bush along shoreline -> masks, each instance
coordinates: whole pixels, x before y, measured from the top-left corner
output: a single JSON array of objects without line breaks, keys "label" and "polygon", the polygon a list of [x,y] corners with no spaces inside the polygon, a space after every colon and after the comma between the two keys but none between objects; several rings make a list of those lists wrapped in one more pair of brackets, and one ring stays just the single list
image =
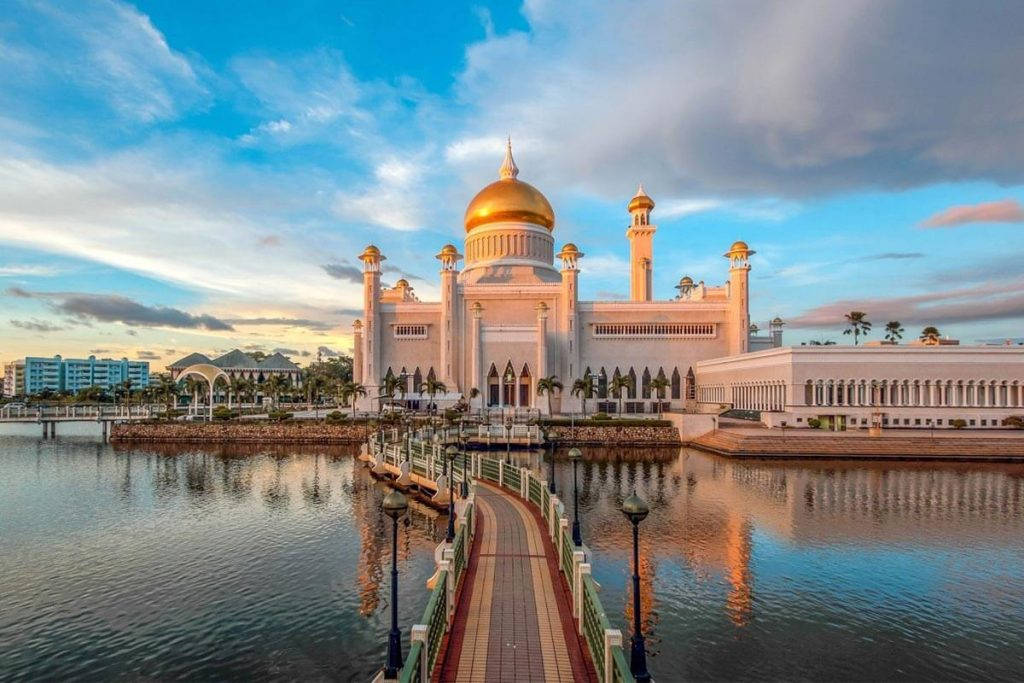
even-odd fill
[{"label": "bush along shoreline", "polygon": [[374,423],[367,421],[336,420],[308,420],[296,421],[283,418],[278,420],[245,421],[231,420],[208,422],[146,422],[118,423],[112,426],[110,437],[111,441],[190,442],[227,443],[231,442],[262,443],[362,443],[374,430]]}]

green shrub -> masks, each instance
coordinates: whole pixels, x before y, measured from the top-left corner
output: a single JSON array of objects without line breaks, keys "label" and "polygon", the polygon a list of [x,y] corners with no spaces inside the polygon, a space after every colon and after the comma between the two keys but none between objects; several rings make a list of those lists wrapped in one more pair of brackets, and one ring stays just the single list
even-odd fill
[{"label": "green shrub", "polygon": [[289,420],[293,417],[293,413],[281,410],[273,410],[268,413],[268,418],[273,421],[279,422]]},{"label": "green shrub", "polygon": [[963,419],[954,419],[950,421],[950,425],[955,429],[964,429],[967,425],[967,421]]},{"label": "green shrub", "polygon": [[603,412],[597,412],[590,417],[594,420],[608,420],[612,419],[607,413]]},{"label": "green shrub", "polygon": [[807,423],[810,428],[817,429],[821,427],[821,420],[816,418],[809,418]]},{"label": "green shrub", "polygon": [[1020,416],[1010,416],[1002,420],[1002,426],[1012,427],[1018,429],[1024,428],[1024,417]]},{"label": "green shrub", "polygon": [[229,420],[238,417],[238,411],[232,410],[227,407],[228,406],[216,406],[213,410],[213,418],[216,420]]},{"label": "green shrub", "polygon": [[326,415],[325,419],[329,423],[341,423],[347,419],[346,415],[340,411],[334,410]]}]

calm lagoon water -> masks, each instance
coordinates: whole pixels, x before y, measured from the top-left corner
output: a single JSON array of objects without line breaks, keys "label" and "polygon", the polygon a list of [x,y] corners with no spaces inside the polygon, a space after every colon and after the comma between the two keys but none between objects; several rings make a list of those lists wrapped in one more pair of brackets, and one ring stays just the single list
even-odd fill
[{"label": "calm lagoon water", "polygon": [[[350,447],[114,447],[66,425],[56,441],[40,441],[33,425],[0,433],[0,679],[188,679],[365,680],[382,664],[388,621],[389,526],[379,507],[386,490],[370,478]],[[582,524],[609,617],[629,635],[629,527],[615,506],[635,488],[653,507],[642,527],[642,588],[652,672],[657,680],[853,680],[1018,679],[1024,659],[1024,470],[1019,466],[859,465],[732,461],[680,449],[648,452],[588,449],[579,470]],[[443,537],[445,518],[418,505],[400,534],[400,624],[406,634],[425,606],[434,545]],[[558,460],[558,489],[571,495],[570,467]],[[525,461],[548,470],[538,454]]]}]

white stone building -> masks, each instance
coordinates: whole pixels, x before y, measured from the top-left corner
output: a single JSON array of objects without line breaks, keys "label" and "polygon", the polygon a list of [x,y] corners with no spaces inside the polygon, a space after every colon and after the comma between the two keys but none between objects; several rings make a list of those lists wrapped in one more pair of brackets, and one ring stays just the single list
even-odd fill
[{"label": "white stone building", "polygon": [[554,374],[566,389],[552,400],[554,410],[579,410],[579,399],[569,394],[574,381],[588,376],[597,391],[587,407],[614,411],[618,403],[609,388],[616,376],[630,377],[633,388],[622,391],[624,412],[654,412],[659,397],[649,384],[658,377],[669,382],[663,401],[679,409],[693,392],[692,367],[701,360],[745,353],[749,343],[748,283],[751,251],[744,242],[735,242],[724,255],[728,261],[727,282],[717,287],[682,277],[675,299],[655,301],[652,284],[655,226],[651,221],[654,202],[641,188],[628,204],[629,224],[626,230],[630,251],[630,299],[621,301],[581,301],[578,292],[583,253],[571,242],[555,250],[555,212],[542,193],[519,178],[509,144],[497,181],[482,189],[466,207],[464,256],[453,244],[445,245],[436,256],[440,260],[441,301],[420,302],[405,279],[388,289],[381,285],[382,251],[370,244],[359,257],[364,265],[364,317],[354,322],[354,376],[368,389],[361,408],[376,408],[383,379],[389,375],[403,379],[406,402],[417,403],[426,398],[418,391],[428,376],[444,382],[447,391],[435,399],[442,406],[464,396],[473,407],[530,408],[547,412],[547,398],[537,395],[537,380]]},{"label": "white stone building", "polygon": [[735,356],[699,361],[695,366],[697,407],[705,412],[718,412],[726,408],[758,412],[765,425],[803,427],[812,418],[820,420],[825,428],[842,429],[857,427],[950,428],[955,420],[964,420],[967,428],[999,428],[1006,417],[1024,415],[1024,349],[1017,347],[934,345],[891,345],[868,347],[828,346],[778,348]]}]

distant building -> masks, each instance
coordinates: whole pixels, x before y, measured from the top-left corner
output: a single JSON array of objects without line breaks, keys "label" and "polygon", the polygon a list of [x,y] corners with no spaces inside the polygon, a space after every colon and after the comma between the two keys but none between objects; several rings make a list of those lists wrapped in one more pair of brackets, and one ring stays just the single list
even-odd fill
[{"label": "distant building", "polygon": [[145,361],[133,361],[123,358],[119,360],[111,359],[97,359],[94,355],[84,359],[64,359],[59,355],[51,357],[27,357],[24,361],[24,393],[30,395],[49,390],[56,392],[65,391],[73,393],[92,386],[98,386],[105,390],[121,385],[130,380],[133,388],[141,388],[149,385],[149,363]]},{"label": "distant building", "polygon": [[832,429],[876,426],[910,428],[952,428],[954,420],[963,420],[967,428],[998,428],[1006,417],[1024,415],[1024,349],[1016,347],[940,345],[787,347],[701,361],[695,365],[696,397],[699,411],[716,413],[724,407],[758,413],[762,422],[770,426],[803,427],[813,418]]},{"label": "distant building", "polygon": [[17,360],[4,364],[3,392],[3,396],[7,397],[20,396],[25,394],[24,376],[25,360]]},{"label": "distant building", "polygon": [[263,382],[273,375],[280,375],[293,386],[301,386],[302,369],[280,353],[275,353],[259,361],[240,350],[236,349],[212,360],[202,353],[193,353],[167,366],[173,380],[177,380],[183,371],[190,366],[198,364],[210,364],[223,370],[233,379],[240,378],[254,381],[258,384]]},{"label": "distant building", "polygon": [[769,323],[769,335],[759,335],[759,327],[755,324],[750,324],[748,339],[748,348],[750,352],[768,349],[782,347],[782,330],[784,323],[781,318],[777,317]]}]

